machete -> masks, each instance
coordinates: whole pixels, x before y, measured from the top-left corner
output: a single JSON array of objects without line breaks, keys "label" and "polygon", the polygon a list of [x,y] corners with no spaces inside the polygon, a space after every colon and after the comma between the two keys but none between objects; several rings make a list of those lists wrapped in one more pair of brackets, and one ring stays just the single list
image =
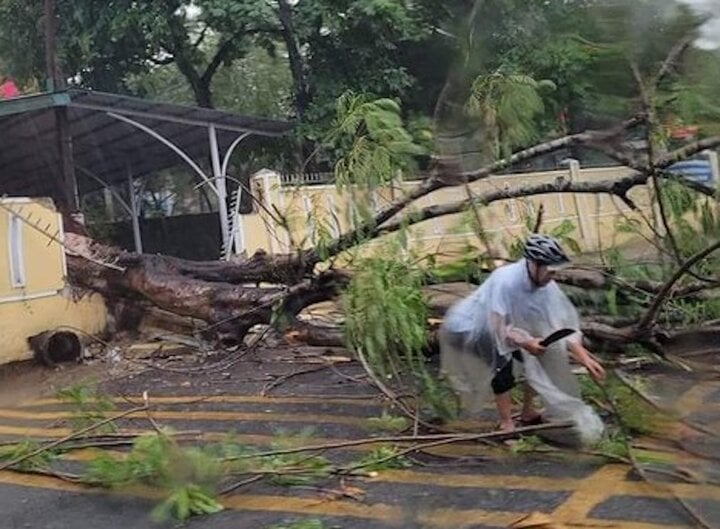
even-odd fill
[{"label": "machete", "polygon": [[[547,347],[560,340],[576,332],[575,330],[571,329],[563,328],[565,329],[560,329],[552,333],[539,342],[542,347]],[[524,362],[520,351],[519,349],[512,352],[513,358],[520,362]]]}]

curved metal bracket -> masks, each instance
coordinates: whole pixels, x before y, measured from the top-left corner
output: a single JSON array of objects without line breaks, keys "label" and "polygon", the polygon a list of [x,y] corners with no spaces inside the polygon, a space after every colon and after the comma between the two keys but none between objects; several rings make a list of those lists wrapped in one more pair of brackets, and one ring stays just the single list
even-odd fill
[{"label": "curved metal bracket", "polygon": [[110,191],[113,196],[127,212],[131,215],[133,214],[133,210],[130,206],[124,199],[113,187],[106,183],[103,179],[96,175],[92,172],[84,167],[77,165],[76,166],[77,169],[84,174],[102,185]]},{"label": "curved metal bracket", "polygon": [[236,148],[240,143],[243,140],[252,134],[251,132],[247,132],[242,134],[237,138],[233,142],[229,147],[224,157],[222,164],[221,172],[223,176],[227,176],[227,170],[231,156]]},{"label": "curved metal bracket", "polygon": [[215,194],[219,197],[218,189],[216,187],[208,177],[202,170],[189,156],[173,143],[149,127],[136,121],[121,115],[111,112],[107,112],[107,115],[119,120],[127,123],[145,132],[167,146],[179,155],[196,173],[200,175],[204,182],[208,184]]}]

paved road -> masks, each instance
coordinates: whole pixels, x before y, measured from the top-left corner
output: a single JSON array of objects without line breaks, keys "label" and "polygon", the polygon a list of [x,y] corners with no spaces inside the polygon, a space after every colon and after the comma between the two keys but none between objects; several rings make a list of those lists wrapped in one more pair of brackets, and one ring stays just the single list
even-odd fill
[{"label": "paved road", "polygon": [[[312,518],[322,520],[325,528],[502,528],[523,515],[536,510],[549,515],[555,522],[588,527],[613,527],[633,529],[683,528],[696,526],[672,495],[720,519],[720,488],[682,483],[654,486],[637,479],[626,465],[610,464],[571,452],[527,456],[470,444],[441,446],[420,458],[422,463],[407,469],[380,472],[375,478],[349,480],[346,484],[365,491],[362,500],[332,498],[316,490],[283,488],[260,483],[246,487],[223,500],[226,512],[189,522],[186,527],[210,529],[262,529],[282,522]],[[278,430],[285,434],[312,429],[312,444],[371,436],[367,418],[380,416],[383,406],[369,386],[353,378],[360,374],[351,364],[296,375],[295,372],[320,368],[317,363],[300,364],[291,350],[261,353],[262,363],[257,357],[207,373],[180,373],[152,370],[123,381],[103,384],[103,390],[114,396],[118,408],[130,407],[123,395],[136,398],[148,389],[157,422],[181,430],[196,430],[215,440],[232,430],[239,443],[264,446],[277,439]],[[103,493],[51,477],[0,471],[0,527],[49,529],[99,527],[114,529],[172,527],[153,524],[147,516],[154,503],[143,493],[123,495]],[[69,434],[70,405],[47,397],[0,409],[0,438],[13,441],[27,436],[51,439]],[[714,407],[720,388],[712,385],[685,395],[686,403]],[[90,456],[87,451],[77,451],[57,463],[58,468],[78,472]],[[326,453],[334,461],[350,461],[369,451],[367,446]],[[143,415],[120,422],[124,430],[148,429],[148,421]],[[338,489],[337,480],[323,486]]]}]

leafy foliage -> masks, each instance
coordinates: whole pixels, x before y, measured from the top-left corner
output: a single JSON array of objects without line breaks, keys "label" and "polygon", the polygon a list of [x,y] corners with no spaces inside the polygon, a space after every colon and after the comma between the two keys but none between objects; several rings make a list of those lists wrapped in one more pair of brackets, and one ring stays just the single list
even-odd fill
[{"label": "leafy foliage", "polygon": [[[106,418],[108,413],[114,411],[116,408],[113,400],[106,395],[99,395],[96,389],[83,385],[77,384],[66,388],[62,389],[57,392],[57,397],[72,406],[72,415],[70,423],[73,430],[80,430],[97,423]],[[117,428],[111,421],[96,430],[96,432],[114,432]]]},{"label": "leafy foliage", "polygon": [[466,106],[471,116],[479,117],[484,128],[486,141],[492,148],[492,153],[495,158],[507,156],[513,148],[528,144],[539,136],[535,120],[544,110],[542,92],[556,88],[553,82],[548,80],[537,81],[530,76],[512,72],[506,72],[503,67],[489,74],[478,76],[473,83],[469,99]]},{"label": "leafy foliage", "polygon": [[190,517],[196,515],[201,515],[214,514],[223,510],[222,505],[215,500],[205,491],[200,487],[193,484],[178,487],[172,490],[168,498],[156,507],[151,514],[152,519],[158,522],[161,522],[173,517],[179,520],[185,520]]},{"label": "leafy foliage", "polygon": [[535,435],[524,435],[512,443],[510,449],[513,454],[521,454],[535,452],[542,448],[547,446],[542,440],[541,438]]},{"label": "leafy foliage", "polygon": [[406,429],[409,425],[409,421],[406,417],[389,415],[385,409],[380,417],[372,417],[367,420],[368,427],[373,431],[382,432],[400,432]]},{"label": "leafy foliage", "polygon": [[[147,4],[123,0],[111,3],[94,2],[85,0],[73,0],[56,3],[58,25],[57,36],[58,56],[61,68],[66,76],[85,86],[108,91],[122,91],[124,76],[145,71],[153,51],[149,36],[161,20],[159,12],[147,9]],[[18,0],[3,0],[0,4],[0,53],[5,63],[5,70],[26,85],[34,85],[45,88],[44,25],[37,22],[43,20],[43,3]]]},{"label": "leafy foliage", "polygon": [[[24,441],[0,447],[0,461],[6,462],[13,461],[26,456],[38,450],[41,446],[37,443],[32,441]],[[47,469],[50,465],[57,457],[57,452],[52,450],[45,450],[37,454],[22,461],[13,467],[19,470],[26,470],[30,471],[38,469]]]},{"label": "leafy foliage", "polygon": [[[288,487],[307,485],[328,478],[331,474],[334,468],[328,459],[319,455],[303,453],[295,453],[258,456],[258,448],[235,444],[230,436],[227,441],[212,449],[218,458],[222,460],[225,472],[229,475],[266,474],[270,483],[277,486]],[[308,440],[306,433],[301,432],[297,434],[287,433],[277,434],[271,446],[272,450],[280,451],[284,448],[307,444]]]},{"label": "leafy foliage", "polygon": [[183,448],[179,446],[169,437],[161,433],[143,435],[135,441],[131,451],[126,457],[120,459],[101,451],[88,465],[85,480],[92,484],[115,489],[137,484],[152,486],[164,491],[166,498],[152,513],[153,518],[160,520],[172,515],[183,521],[193,515],[214,513],[222,510],[222,506],[214,499],[215,488],[222,474],[220,462],[206,449],[195,447]]},{"label": "leafy foliage", "polygon": [[600,441],[596,447],[597,452],[613,458],[627,458],[630,453],[630,444],[631,440],[627,438],[619,430],[615,429]]},{"label": "leafy foliage", "polygon": [[357,464],[367,471],[377,471],[407,468],[411,467],[412,463],[405,457],[399,454],[399,448],[386,445],[382,445],[365,455]]},{"label": "leafy foliage", "polygon": [[[279,118],[285,118],[289,112],[292,79],[284,63],[279,57],[271,55],[263,47],[253,46],[247,49],[244,56],[220,67],[211,82],[212,102],[215,108],[239,113]],[[196,101],[191,87],[175,63],[153,67],[150,71],[127,76],[127,83],[129,90],[136,94],[158,100],[190,105]],[[201,45],[199,50],[205,56],[212,54],[212,43]]]},{"label": "leafy foliage", "polygon": [[351,91],[378,97],[400,98],[413,111],[430,116],[436,95],[441,91],[458,44],[457,40],[444,36],[438,29],[451,28],[458,16],[468,11],[467,3],[457,0],[442,2],[423,0],[415,2],[400,2],[389,0],[310,0],[296,3],[293,10],[299,43],[308,50],[305,66],[312,93],[312,100],[307,110],[304,130],[310,138],[323,138],[335,114],[336,100],[341,94]]},{"label": "leafy foliage", "polygon": [[387,184],[412,167],[412,157],[425,154],[425,150],[416,143],[404,125],[400,106],[397,101],[386,98],[374,99],[366,95],[347,92],[337,100],[337,114],[327,141],[343,152],[335,167],[336,182],[341,188],[354,184],[366,189],[372,189]]},{"label": "leafy foliage", "polygon": [[[641,262],[623,257],[619,251],[607,250],[604,256],[606,263],[618,276],[631,280],[642,280],[662,282],[676,270],[680,263],[707,246],[707,241],[720,239],[720,212],[716,201],[710,197],[699,197],[679,181],[679,175],[663,174],[666,178],[660,180],[659,197],[663,202],[672,236],[662,231],[651,240],[656,246],[661,257],[660,262]],[[720,317],[720,305],[715,299],[681,298],[671,297],[663,308],[661,318],[674,325],[679,322],[690,325]],[[652,294],[640,291],[628,292],[621,293],[626,299],[625,307],[618,304],[617,292],[608,294],[608,311],[622,315],[633,315],[627,311],[647,303]],[[678,287],[696,281],[700,277],[713,277],[716,273],[720,259],[717,255],[712,255],[693,267],[692,273],[680,279]],[[615,226],[617,233],[626,233],[647,239],[649,230],[646,224],[637,218],[627,218],[618,221]]]},{"label": "leafy foliage", "polygon": [[581,387],[583,398],[591,403],[604,405],[605,408],[616,410],[618,415],[617,420],[632,433],[646,434],[658,431],[667,425],[668,418],[644,400],[632,389],[613,375],[608,378],[602,390],[596,383],[586,376],[581,377]]},{"label": "leafy foliage", "polygon": [[[581,254],[581,247],[575,238],[571,236],[576,229],[575,223],[568,219],[565,219],[558,224],[546,229],[540,228],[540,232],[555,238],[567,249],[577,254]],[[524,231],[519,235],[510,240],[509,243],[505,243],[508,253],[513,259],[518,259],[522,256],[522,252],[527,236],[532,233],[535,220],[527,209],[524,215]]]},{"label": "leafy foliage", "polygon": [[378,376],[402,384],[406,376],[414,392],[438,415],[448,417],[455,414],[455,400],[445,383],[433,376],[423,353],[426,341],[427,304],[421,291],[423,275],[420,269],[406,260],[383,258],[362,259],[347,289],[343,294],[343,304],[346,316],[345,327],[346,339],[350,348],[365,357],[369,365]]}]

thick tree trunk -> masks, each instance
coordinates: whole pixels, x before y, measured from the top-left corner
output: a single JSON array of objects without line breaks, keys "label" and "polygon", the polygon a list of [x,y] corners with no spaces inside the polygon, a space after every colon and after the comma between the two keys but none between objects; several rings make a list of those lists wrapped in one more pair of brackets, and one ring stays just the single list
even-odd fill
[{"label": "thick tree trunk", "polygon": [[[249,258],[241,258],[228,262],[195,262],[167,256],[129,253],[97,243],[83,236],[69,233],[66,238],[69,279],[73,285],[102,293],[111,307],[125,307],[128,303],[156,307],[173,314],[205,321],[207,334],[228,342],[238,342],[254,325],[274,323],[288,331],[294,339],[317,345],[342,345],[342,337],[337,328],[316,326],[297,320],[296,315],[310,305],[336,298],[339,290],[349,279],[349,272],[334,270],[318,273],[313,271],[313,262],[308,254],[272,256],[259,252]],[[654,326],[643,326],[632,320],[624,321],[590,317],[583,322],[583,330],[590,339],[608,344],[621,345],[638,342],[659,352],[674,334]],[[465,283],[426,286],[432,318],[442,318],[451,305],[471,292],[476,286]],[[562,283],[588,291],[599,291],[618,286],[612,275],[589,269],[568,269],[557,279]],[[643,280],[632,285],[633,291],[643,290],[650,295],[669,291],[668,285]],[[692,284],[675,290],[674,296],[694,296],[709,285]],[[432,339],[428,349],[435,349]]]},{"label": "thick tree trunk", "polygon": [[297,116],[300,121],[303,121],[306,110],[310,100],[310,95],[304,63],[294,26],[292,7],[286,0],[278,0],[278,14],[282,29],[282,33],[283,39],[286,45],[294,87],[294,104]]},{"label": "thick tree trunk", "polygon": [[178,315],[195,318],[208,324],[206,330],[223,339],[238,340],[254,325],[275,320],[281,323],[292,323],[297,313],[309,305],[332,298],[347,278],[340,272],[327,272],[309,276],[305,272],[305,264],[301,256],[281,256],[273,258],[259,252],[250,258],[227,262],[191,262],[169,256],[125,253],[116,248],[104,246],[76,234],[68,234],[66,244],[70,251],[67,258],[69,280],[75,286],[85,288],[101,293],[111,305],[125,299],[148,304]]}]

